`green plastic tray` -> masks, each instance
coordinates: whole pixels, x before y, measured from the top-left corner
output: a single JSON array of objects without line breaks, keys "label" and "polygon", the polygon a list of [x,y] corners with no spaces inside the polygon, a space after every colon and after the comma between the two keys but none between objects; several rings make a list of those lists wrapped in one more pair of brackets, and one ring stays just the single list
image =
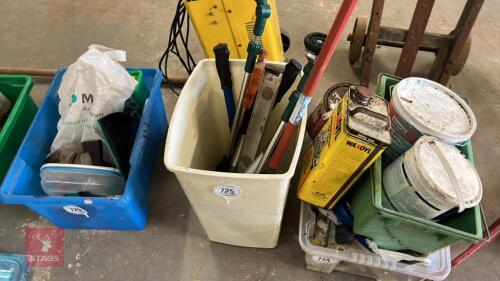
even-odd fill
[{"label": "green plastic tray", "polygon": [[[352,196],[352,213],[354,217],[354,232],[371,238],[381,248],[392,250],[409,250],[423,254],[427,254],[458,241],[463,241],[474,243],[482,239],[483,235],[480,205],[467,209],[458,215],[452,216],[438,223],[399,212],[385,207],[383,203],[382,168],[382,162],[380,158],[357,184],[356,189]],[[389,100],[389,88],[401,80],[400,78],[384,74],[380,74],[378,84],[378,94]],[[473,163],[473,154],[470,140],[464,145],[458,149]]]},{"label": "green plastic tray", "polygon": [[131,70],[127,72],[139,82],[134,90],[132,97],[136,103],[140,106],[141,110],[143,110],[146,101],[149,97],[149,91],[146,86],[143,80],[143,75],[142,71],[138,70]]},{"label": "green plastic tray", "polygon": [[30,125],[37,111],[37,107],[31,97],[30,93],[33,86],[33,82],[30,76],[22,75],[0,75],[0,90],[9,100],[13,106],[9,116],[0,132],[0,184],[2,183],[5,175]]}]

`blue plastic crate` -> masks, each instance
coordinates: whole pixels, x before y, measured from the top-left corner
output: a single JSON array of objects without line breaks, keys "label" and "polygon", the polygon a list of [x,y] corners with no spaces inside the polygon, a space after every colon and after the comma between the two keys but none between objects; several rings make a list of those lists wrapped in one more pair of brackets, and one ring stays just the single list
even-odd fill
[{"label": "blue plastic crate", "polygon": [[[143,81],[150,92],[150,96],[145,106],[131,156],[130,162],[131,167],[124,193],[120,196],[108,197],[88,197],[46,196],[41,187],[40,180],[40,168],[44,162],[57,132],[57,123],[60,117],[58,113],[59,98],[57,94],[65,68],[58,71],[38,112],[21,146],[16,155],[0,189],[0,200],[6,204],[23,204],[30,208],[56,225],[63,228],[94,229],[123,230],[144,230],[147,220],[148,201],[147,196],[157,157],[167,131],[168,123],[160,89],[162,78],[161,72],[155,69],[137,68],[143,72]],[[87,215],[70,213],[64,209],[80,208],[86,211]]]}]

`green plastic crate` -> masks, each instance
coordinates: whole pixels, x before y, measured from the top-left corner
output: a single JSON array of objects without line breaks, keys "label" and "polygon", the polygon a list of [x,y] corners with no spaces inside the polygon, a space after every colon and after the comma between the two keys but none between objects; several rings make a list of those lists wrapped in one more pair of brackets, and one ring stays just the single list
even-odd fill
[{"label": "green plastic crate", "polygon": [[13,106],[9,116],[0,132],[0,184],[2,183],[5,175],[30,125],[37,111],[37,107],[31,97],[30,93],[33,86],[33,82],[30,76],[22,75],[0,75],[0,92],[7,97]]},{"label": "green plastic crate", "polygon": [[[352,196],[352,213],[354,217],[354,232],[368,237],[374,240],[378,247],[391,250],[409,250],[423,254],[427,254],[458,241],[464,241],[472,243],[478,242],[483,236],[480,205],[467,209],[458,215],[452,216],[438,223],[395,211],[389,208],[384,204],[382,180],[382,162],[380,158],[357,184],[356,189]],[[378,84],[378,94],[389,100],[389,88],[402,79],[390,75],[380,74]],[[473,163],[473,155],[470,140],[464,145],[458,149]]]},{"label": "green plastic crate", "polygon": [[136,103],[140,106],[141,110],[143,110],[146,101],[149,97],[149,91],[146,86],[143,80],[143,75],[142,71],[138,70],[131,70],[127,72],[139,82],[134,90],[132,97]]}]

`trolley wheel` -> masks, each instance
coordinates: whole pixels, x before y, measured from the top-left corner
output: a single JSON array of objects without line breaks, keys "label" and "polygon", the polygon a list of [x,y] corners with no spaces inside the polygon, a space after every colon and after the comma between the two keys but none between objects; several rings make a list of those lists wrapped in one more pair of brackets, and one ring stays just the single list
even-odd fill
[{"label": "trolley wheel", "polygon": [[451,76],[455,76],[459,74],[462,70],[465,65],[466,62],[470,52],[471,46],[471,38],[468,38],[468,39],[465,43],[461,53],[460,55],[455,62],[450,63],[449,67],[448,68],[448,72]]},{"label": "trolley wheel", "polygon": [[354,24],[353,33],[352,32],[348,57],[351,64],[353,64],[359,60],[362,50],[364,44],[366,31],[367,27],[367,17],[357,17]]},{"label": "trolley wheel", "polygon": [[288,32],[284,30],[281,30],[281,34],[280,32],[281,38],[283,49],[284,52],[287,52],[288,48],[289,49],[291,41],[290,42],[290,37]]},{"label": "trolley wheel", "polygon": [[320,52],[323,45],[326,40],[327,36],[326,34],[319,32],[314,32],[306,35],[304,39],[304,44],[307,51],[317,56]]}]

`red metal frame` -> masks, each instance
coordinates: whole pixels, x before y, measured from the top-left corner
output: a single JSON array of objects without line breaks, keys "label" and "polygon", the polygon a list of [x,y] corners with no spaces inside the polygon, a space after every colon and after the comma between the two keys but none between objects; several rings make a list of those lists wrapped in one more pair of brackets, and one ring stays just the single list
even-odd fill
[{"label": "red metal frame", "polygon": [[469,257],[482,248],[494,242],[496,238],[500,237],[500,219],[498,219],[488,228],[490,233],[490,240],[488,241],[481,241],[471,246],[466,250],[460,254],[460,255],[453,259],[451,264],[453,268],[459,265],[468,259]]},{"label": "red metal frame", "polygon": [[307,96],[312,97],[320,82],[326,70],[336,48],[342,36],[342,34],[357,4],[357,0],[344,0],[331,27],[326,40],[317,59],[304,88],[304,95]]}]

